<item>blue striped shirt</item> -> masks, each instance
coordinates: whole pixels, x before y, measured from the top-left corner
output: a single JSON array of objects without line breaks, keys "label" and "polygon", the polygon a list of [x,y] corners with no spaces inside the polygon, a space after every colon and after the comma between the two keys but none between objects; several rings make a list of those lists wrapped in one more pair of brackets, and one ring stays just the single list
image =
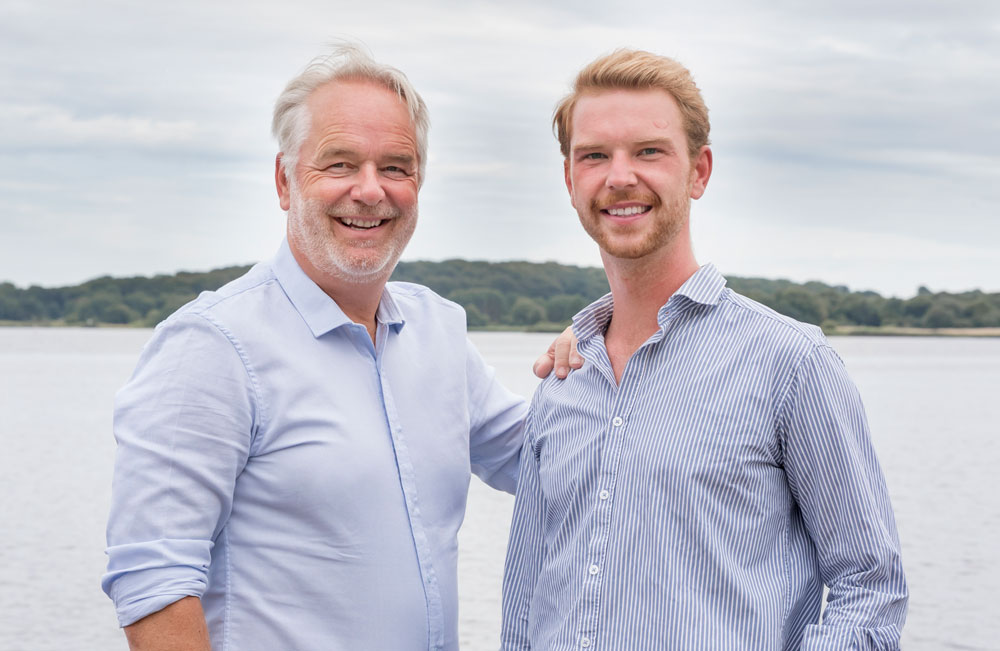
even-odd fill
[{"label": "blue striped shirt", "polygon": [[[689,650],[896,649],[906,612],[907,594],[894,518],[858,392],[818,328],[791,320],[725,287],[725,279],[709,264],[693,275],[658,312],[659,329],[631,356],[617,385],[602,337],[614,309],[610,294],[575,316],[574,327],[586,365],[564,381],[545,380],[535,395],[528,423],[503,587],[503,649],[585,650],[662,649]],[[830,588],[821,621],[824,584]]]}]

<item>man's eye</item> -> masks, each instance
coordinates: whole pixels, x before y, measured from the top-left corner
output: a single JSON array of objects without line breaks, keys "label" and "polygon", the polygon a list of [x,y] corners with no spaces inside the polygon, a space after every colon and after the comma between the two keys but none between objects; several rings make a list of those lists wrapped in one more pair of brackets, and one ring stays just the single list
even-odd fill
[{"label": "man's eye", "polygon": [[605,158],[605,154],[598,152],[591,152],[583,156],[583,159],[596,160]]},{"label": "man's eye", "polygon": [[397,178],[406,177],[410,176],[410,172],[405,168],[397,166],[387,166],[383,168],[383,172],[387,175],[391,177]]},{"label": "man's eye", "polygon": [[659,153],[659,149],[652,147],[647,147],[640,150],[639,155],[645,156],[652,155]]}]

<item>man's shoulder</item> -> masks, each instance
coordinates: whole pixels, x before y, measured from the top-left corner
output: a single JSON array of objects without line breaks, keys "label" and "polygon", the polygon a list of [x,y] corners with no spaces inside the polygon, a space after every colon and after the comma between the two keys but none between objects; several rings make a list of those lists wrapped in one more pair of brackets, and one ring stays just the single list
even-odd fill
[{"label": "man's shoulder", "polygon": [[207,317],[220,317],[229,312],[259,308],[260,296],[278,289],[275,276],[269,264],[260,263],[254,266],[243,275],[214,290],[203,291],[196,298],[177,310],[170,318],[191,315]]},{"label": "man's shoulder", "polygon": [[828,345],[821,328],[815,325],[802,322],[780,313],[765,305],[730,289],[726,288],[720,297],[719,305],[731,312],[736,319],[747,322],[755,336],[769,339],[789,347],[811,350],[818,346]]},{"label": "man's shoulder", "polygon": [[465,315],[464,308],[460,305],[441,296],[428,287],[416,283],[396,281],[386,283],[386,288],[390,293],[393,299],[410,310],[416,310],[444,315],[449,315],[455,317],[460,316],[464,321]]},{"label": "man's shoulder", "polygon": [[233,331],[238,331],[245,324],[255,327],[267,322],[266,316],[273,313],[276,304],[286,300],[269,264],[261,263],[253,267],[243,275],[214,290],[203,291],[193,300],[182,306],[157,326],[157,331],[181,331],[189,329],[193,324],[201,323],[213,330],[218,330],[232,340]]}]

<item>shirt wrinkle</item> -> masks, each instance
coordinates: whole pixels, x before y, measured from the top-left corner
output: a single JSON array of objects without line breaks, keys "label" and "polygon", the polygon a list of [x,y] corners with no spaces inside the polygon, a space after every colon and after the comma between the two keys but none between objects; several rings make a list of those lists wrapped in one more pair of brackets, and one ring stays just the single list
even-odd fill
[{"label": "shirt wrinkle", "polygon": [[251,440],[249,444],[251,455],[256,444],[256,434],[260,426],[266,427],[269,420],[265,401],[263,400],[261,387],[259,379],[254,371],[253,366],[246,352],[231,331],[222,324],[210,316],[207,310],[198,310],[192,312],[216,328],[230,343],[242,362],[249,381],[253,390],[255,411],[260,415],[250,433]]}]

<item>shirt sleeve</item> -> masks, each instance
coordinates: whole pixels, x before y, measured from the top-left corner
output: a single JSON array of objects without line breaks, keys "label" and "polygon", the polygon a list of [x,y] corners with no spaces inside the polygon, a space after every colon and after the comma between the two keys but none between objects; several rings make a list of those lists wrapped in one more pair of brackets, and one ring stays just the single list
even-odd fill
[{"label": "shirt sleeve", "polygon": [[246,365],[231,341],[214,325],[195,313],[174,316],[158,328],[144,350],[132,378],[116,397],[114,427],[117,446],[107,538],[108,567],[101,586],[114,602],[120,625],[126,626],[186,596],[203,596],[214,542],[230,514],[236,478],[248,459],[257,401]]},{"label": "shirt sleeve", "polygon": [[527,409],[526,400],[504,388],[496,378],[494,369],[488,366],[472,343],[467,340],[467,376],[469,396],[470,431],[470,458],[472,471],[486,483],[496,489],[513,493],[517,485],[519,457],[523,436],[523,425]]},{"label": "shirt sleeve", "polygon": [[807,626],[799,648],[804,651],[861,649],[883,651],[898,649],[901,630],[905,619],[908,593],[901,562],[899,542],[887,488],[871,442],[866,416],[857,390],[836,353],[828,346],[819,346],[801,362],[788,389],[782,423],[785,447],[785,468],[792,491],[817,550],[821,574],[829,590],[822,624]]},{"label": "shirt sleeve", "polygon": [[531,436],[531,418],[529,414],[526,425],[525,440],[521,455],[520,472],[503,576],[501,646],[502,651],[525,651],[530,649],[529,632],[529,614],[534,591],[544,558],[544,504],[539,477],[539,461]]}]

